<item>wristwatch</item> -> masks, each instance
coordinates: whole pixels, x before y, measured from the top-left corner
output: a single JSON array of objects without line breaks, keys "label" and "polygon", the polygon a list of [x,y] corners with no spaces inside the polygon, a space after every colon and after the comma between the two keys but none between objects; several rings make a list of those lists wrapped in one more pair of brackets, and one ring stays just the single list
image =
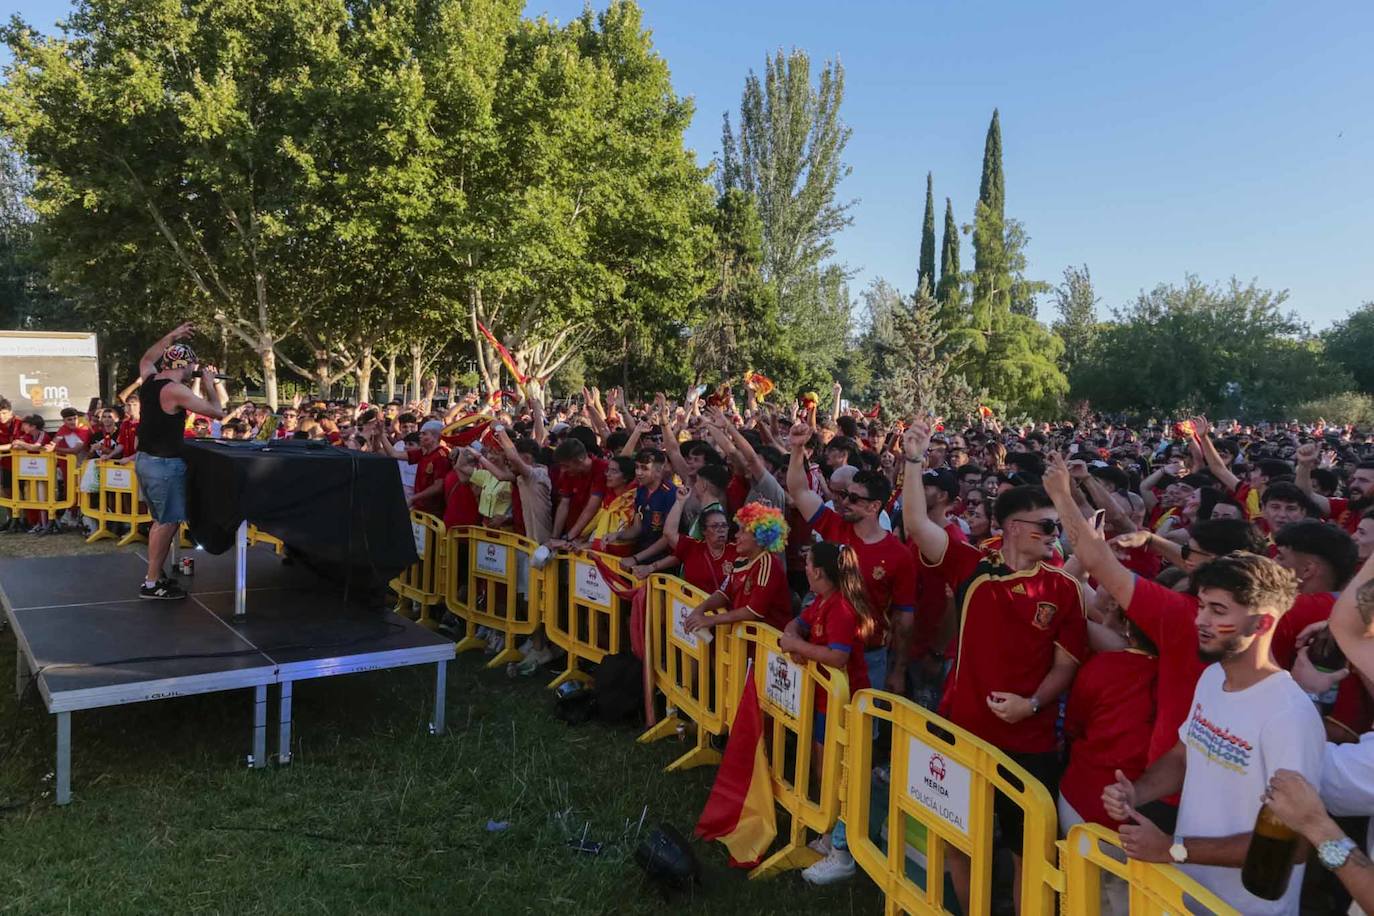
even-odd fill
[{"label": "wristwatch", "polygon": [[1318,845],[1317,854],[1320,861],[1328,870],[1334,871],[1345,865],[1351,853],[1358,849],[1358,845],[1347,836],[1336,840],[1325,841]]},{"label": "wristwatch", "polygon": [[1184,842],[1184,838],[1180,835],[1174,835],[1173,842],[1169,849],[1169,855],[1173,862],[1177,864],[1182,864],[1187,862],[1188,858],[1188,852]]},{"label": "wristwatch", "polygon": [[1030,706],[1032,715],[1036,715],[1040,711],[1041,705],[1037,697],[1031,696],[1028,701]]}]

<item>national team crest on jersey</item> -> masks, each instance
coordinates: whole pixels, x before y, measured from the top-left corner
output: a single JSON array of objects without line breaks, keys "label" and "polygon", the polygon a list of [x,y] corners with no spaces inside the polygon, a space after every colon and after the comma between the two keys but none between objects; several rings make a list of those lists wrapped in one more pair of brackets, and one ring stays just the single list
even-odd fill
[{"label": "national team crest on jersey", "polygon": [[1038,628],[1046,631],[1050,626],[1057,612],[1057,606],[1050,602],[1038,602],[1032,623]]},{"label": "national team crest on jersey", "polygon": [[872,578],[876,581],[881,581],[886,575],[885,567],[880,564],[873,568],[871,572]]}]

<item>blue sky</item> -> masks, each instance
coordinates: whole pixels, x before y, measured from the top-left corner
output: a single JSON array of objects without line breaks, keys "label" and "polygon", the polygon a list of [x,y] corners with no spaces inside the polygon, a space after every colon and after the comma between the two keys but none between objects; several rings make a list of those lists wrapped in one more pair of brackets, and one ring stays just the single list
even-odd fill
[{"label": "blue sky", "polygon": [[[842,196],[857,199],[853,225],[837,239],[838,257],[856,271],[855,292],[879,275],[905,290],[914,286],[926,171],[934,172],[939,222],[948,195],[960,223],[971,221],[986,126],[994,106],[1001,110],[1008,213],[1027,225],[1031,276],[1056,283],[1068,264],[1088,264],[1106,312],[1160,282],[1179,282],[1191,271],[1207,281],[1256,278],[1262,286],[1290,291],[1289,306],[1318,329],[1374,297],[1374,117],[1374,76],[1365,42],[1374,31],[1374,5],[1364,0],[1319,3],[1231,2],[1147,4],[1029,2],[742,0],[641,0],[656,46],[669,63],[677,92],[694,97],[698,113],[687,140],[704,161],[717,153],[722,111],[736,110],[744,77],[771,49],[799,47],[818,60],[839,55],[847,74],[843,115],[854,131],[846,156],[854,171],[842,186]],[[19,0],[18,10],[29,22],[48,28],[68,7],[53,0]],[[528,0],[527,12],[567,20],[581,11],[581,0]],[[1041,318],[1053,317],[1049,300],[1042,300]],[[972,263],[967,236],[963,237],[965,265]]]}]

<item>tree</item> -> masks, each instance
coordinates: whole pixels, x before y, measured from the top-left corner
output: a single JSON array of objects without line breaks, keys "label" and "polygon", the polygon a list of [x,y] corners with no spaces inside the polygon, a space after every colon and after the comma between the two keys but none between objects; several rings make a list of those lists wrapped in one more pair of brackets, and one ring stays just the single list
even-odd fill
[{"label": "tree", "polygon": [[924,287],[933,294],[937,283],[935,259],[935,220],[933,190],[933,175],[928,171],[924,217],[921,236],[917,288]]},{"label": "tree", "polygon": [[1351,375],[1359,390],[1368,393],[1374,393],[1374,302],[1366,302],[1344,319],[1336,323],[1322,335],[1327,356]]},{"label": "tree", "polygon": [[1182,286],[1160,285],[1138,297],[1131,306],[1114,311],[1114,321],[1102,327],[1091,360],[1077,366],[1075,395],[1086,397],[1099,410],[1168,414],[1198,410],[1215,415],[1269,418],[1285,414],[1289,406],[1351,389],[1352,378],[1323,355],[1320,342],[1295,315],[1282,309],[1288,295],[1231,280],[1229,284],[1208,286],[1189,274]]},{"label": "tree", "polygon": [[738,188],[755,196],[762,224],[764,278],[776,287],[785,347],[813,374],[824,377],[842,351],[847,334],[848,294],[844,269],[826,262],[834,255],[833,236],[851,223],[851,203],[837,199],[838,183],[851,172],[842,157],[851,132],[839,117],[844,87],[844,71],[838,61],[825,64],[813,88],[810,57],[796,49],[767,58],[762,79],[752,71],[747,76],[736,130],[725,116],[719,184],[722,191]]},{"label": "tree", "polygon": [[916,414],[930,413],[945,416],[961,416],[973,413],[977,399],[964,379],[953,370],[954,361],[959,355],[958,349],[948,345],[940,317],[940,306],[924,285],[912,296],[903,296],[885,280],[878,278],[870,283],[863,296],[868,312],[868,326],[861,340],[861,350],[869,356],[874,372],[874,394],[889,417],[908,418]]},{"label": "tree", "polygon": [[1001,281],[1004,271],[1005,188],[1002,159],[1002,148],[999,111],[995,108],[986,135],[978,199],[976,204],[973,240],[974,254],[974,299],[990,300],[1009,295],[1009,289]]},{"label": "tree", "polygon": [[1064,367],[1071,375],[1073,367],[1079,362],[1089,357],[1096,338],[1098,326],[1097,307],[1099,300],[1094,291],[1088,266],[1077,267],[1071,266],[1065,269],[1063,282],[1054,291],[1059,320],[1053,325],[1053,330],[1064,343]]},{"label": "tree", "polygon": [[963,305],[963,278],[960,266],[960,243],[958,226],[954,218],[951,200],[947,197],[941,256],[941,270],[937,298],[945,314],[950,315],[957,314]]}]

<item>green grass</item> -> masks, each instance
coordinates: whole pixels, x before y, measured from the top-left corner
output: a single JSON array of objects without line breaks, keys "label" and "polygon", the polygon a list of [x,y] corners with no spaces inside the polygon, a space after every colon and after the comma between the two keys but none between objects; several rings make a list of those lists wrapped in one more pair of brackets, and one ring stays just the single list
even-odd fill
[{"label": "green grass", "polygon": [[[864,876],[838,887],[811,889],[796,873],[759,883],[728,867],[720,844],[694,844],[705,869],[702,886],[665,902],[632,862],[641,813],[646,828],[665,820],[688,835],[708,793],[714,767],[666,775],[661,769],[682,750],[674,740],[647,747],[634,744],[635,732],[592,725],[569,728],[554,718],[546,678],[510,680],[503,671],[486,671],[479,653],[465,654],[450,666],[447,735],[428,735],[433,668],[408,669],[297,683],[295,695],[295,761],[288,768],[253,771],[244,766],[250,727],[250,694],[247,690],[74,714],[73,805],[61,809],[52,805],[53,722],[33,695],[19,708],[13,694],[13,633],[0,636],[0,913],[615,913],[879,913],[882,896]],[[0,538],[0,556],[17,549],[75,552],[79,538]],[[580,855],[567,845],[585,835],[608,845],[599,857]],[[505,832],[487,832],[488,819],[511,823]]]}]

